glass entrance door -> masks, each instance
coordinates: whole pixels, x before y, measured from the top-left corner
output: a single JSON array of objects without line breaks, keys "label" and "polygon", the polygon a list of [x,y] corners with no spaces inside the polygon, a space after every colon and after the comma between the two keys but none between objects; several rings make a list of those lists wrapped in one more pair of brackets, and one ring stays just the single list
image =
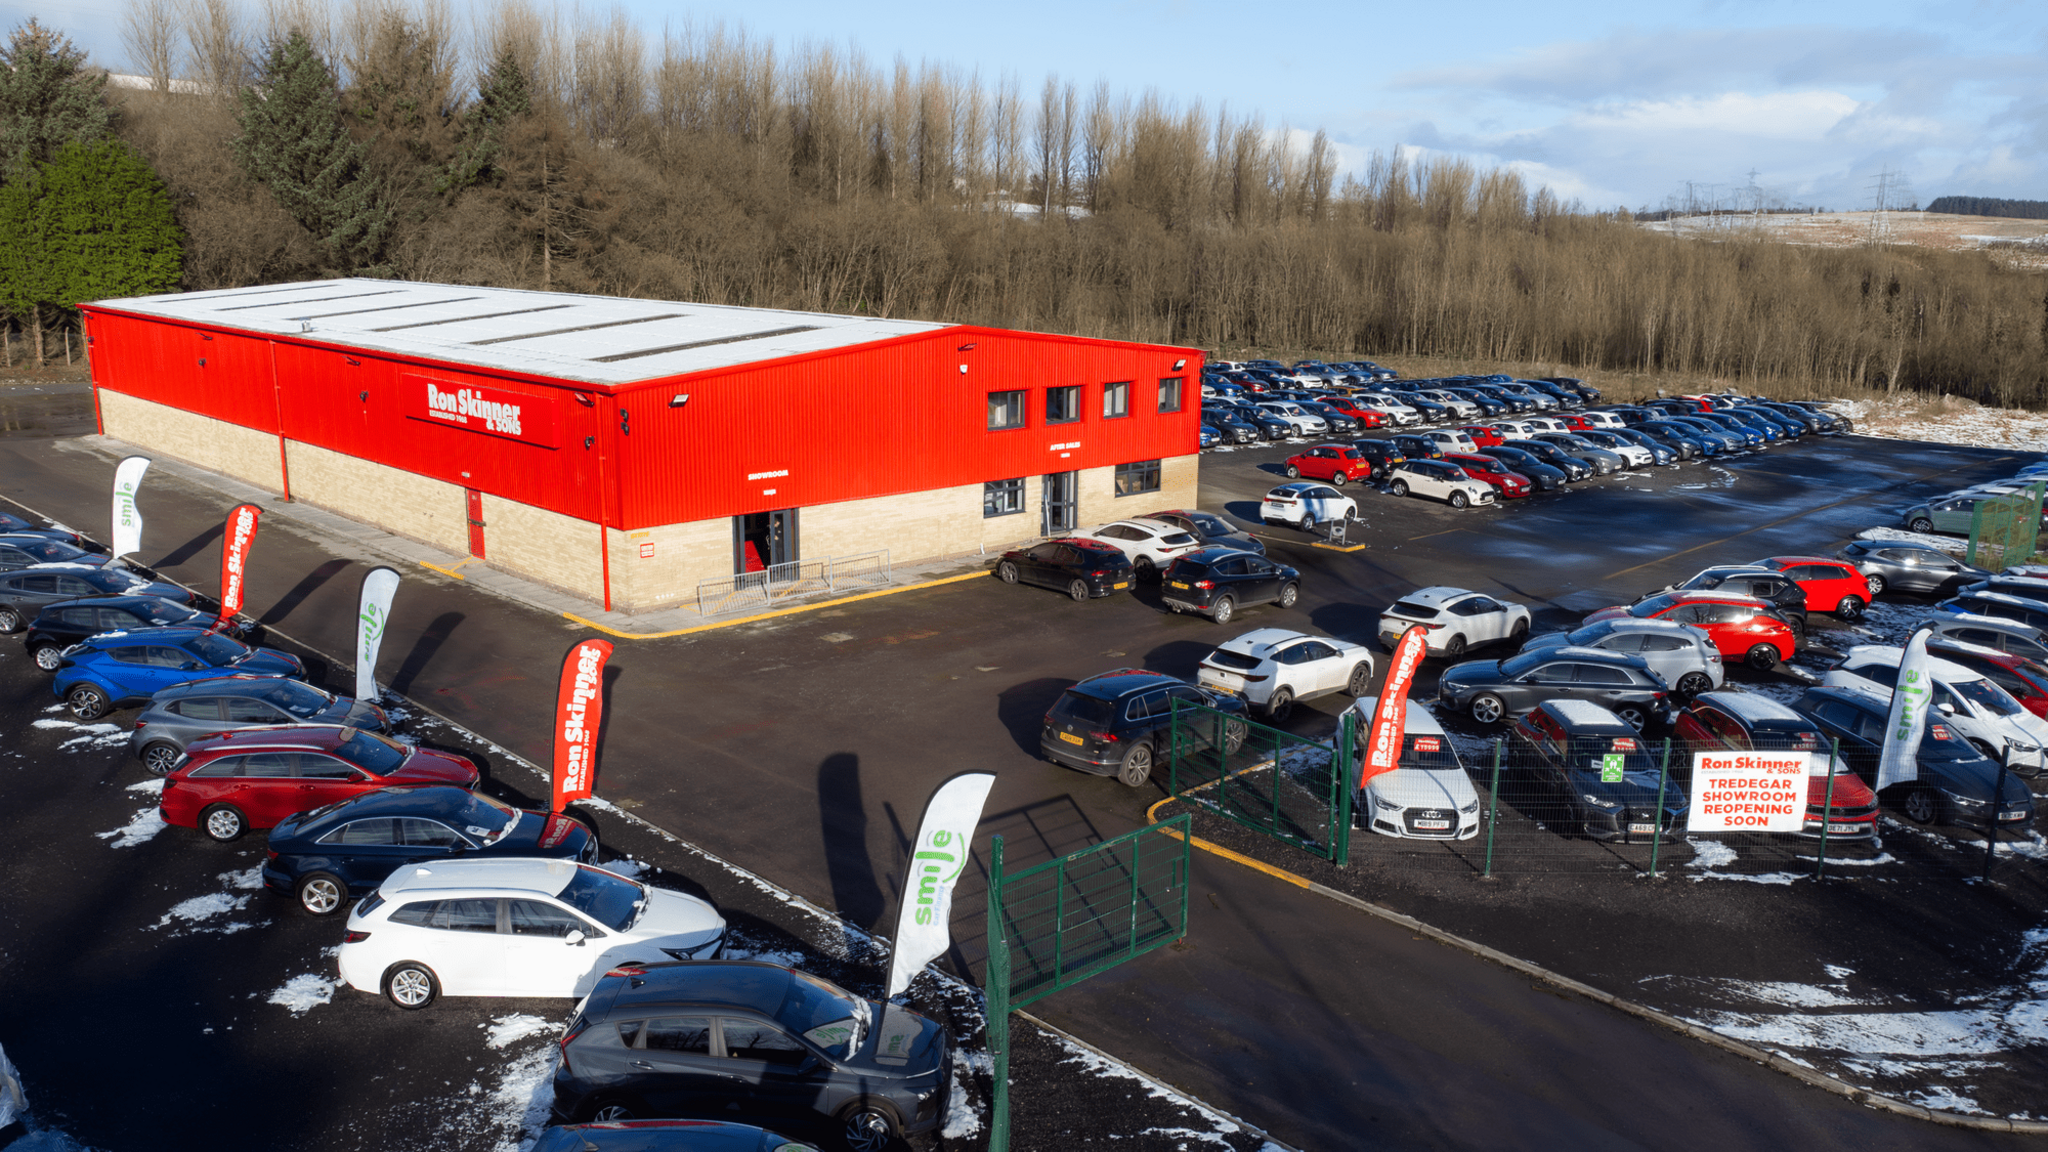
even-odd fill
[{"label": "glass entrance door", "polygon": [[787,509],[733,517],[735,575],[769,571],[780,565],[792,563],[799,559],[799,546],[797,526],[798,509]]},{"label": "glass entrance door", "polygon": [[1043,494],[1042,536],[1054,536],[1075,530],[1078,526],[1078,472],[1069,472],[1046,474],[1043,479]]}]

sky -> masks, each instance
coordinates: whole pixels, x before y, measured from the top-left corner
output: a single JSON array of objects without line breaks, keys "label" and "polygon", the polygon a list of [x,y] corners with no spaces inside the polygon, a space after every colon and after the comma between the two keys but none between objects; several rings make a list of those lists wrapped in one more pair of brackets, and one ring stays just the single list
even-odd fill
[{"label": "sky", "polygon": [[[684,5],[632,0],[619,5],[655,37],[664,25],[725,23],[789,48],[818,42],[857,47],[872,61],[942,62],[993,79],[1012,72],[1031,94],[1053,73],[1087,91],[1101,78],[1134,96],[1150,88],[1179,105],[1260,113],[1272,130],[1327,131],[1346,170],[1360,172],[1372,151],[1451,154],[1519,170],[1529,182],[1594,208],[1665,206],[1673,198],[1747,197],[1844,211],[1872,207],[1880,175],[1909,202],[1950,194],[2048,200],[2048,4],[2015,0],[1861,0],[1708,0],[1661,6],[1564,0],[1542,5],[1498,2],[1372,3],[1344,0],[1256,5],[1218,0],[1044,0],[1024,6],[905,0],[879,5],[809,0],[755,0]],[[122,71],[126,62],[117,31],[126,0],[0,1],[0,16],[10,28],[32,14],[63,29],[100,64]]]}]

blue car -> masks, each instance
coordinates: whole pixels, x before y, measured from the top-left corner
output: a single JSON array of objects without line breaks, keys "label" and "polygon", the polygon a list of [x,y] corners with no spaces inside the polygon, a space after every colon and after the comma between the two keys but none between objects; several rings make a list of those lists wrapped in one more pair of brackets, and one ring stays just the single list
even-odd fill
[{"label": "blue car", "polygon": [[399,867],[455,857],[549,857],[595,864],[599,845],[594,831],[574,818],[546,811],[522,810],[458,786],[390,786],[290,816],[271,830],[262,876],[267,889],[294,897],[307,912],[320,917],[339,911],[353,897],[374,892]]},{"label": "blue car", "polygon": [[1199,426],[1198,433],[1198,439],[1199,447],[1205,449],[1215,446],[1219,441],[1222,435],[1213,427],[1205,423]]},{"label": "blue car", "polygon": [[194,680],[229,674],[305,679],[306,669],[298,658],[279,651],[252,647],[202,627],[174,627],[98,634],[65,650],[58,662],[53,689],[79,720],[95,720],[114,708],[147,700],[158,691]]},{"label": "blue car", "polygon": [[743,1124],[723,1121],[674,1119],[604,1121],[546,1128],[532,1152],[816,1152],[812,1144],[793,1142],[771,1131]]}]

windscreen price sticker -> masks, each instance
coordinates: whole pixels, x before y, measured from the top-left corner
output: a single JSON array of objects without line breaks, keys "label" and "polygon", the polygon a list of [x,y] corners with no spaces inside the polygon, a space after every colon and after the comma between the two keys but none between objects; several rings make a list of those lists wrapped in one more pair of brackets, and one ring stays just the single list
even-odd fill
[{"label": "windscreen price sticker", "polygon": [[1811,755],[1804,753],[1745,752],[1741,753],[1696,753],[1692,777],[1692,806],[1688,824],[1690,832],[1800,832],[1804,826]]}]

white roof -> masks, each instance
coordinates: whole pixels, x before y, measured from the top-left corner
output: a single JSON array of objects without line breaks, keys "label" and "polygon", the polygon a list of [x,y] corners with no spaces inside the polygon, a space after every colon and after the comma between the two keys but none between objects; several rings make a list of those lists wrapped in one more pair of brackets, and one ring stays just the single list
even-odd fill
[{"label": "white roof", "polygon": [[868,343],[951,326],[929,322],[522,290],[367,279],[343,279],[107,300],[89,306],[125,313],[272,335],[290,335],[377,352],[603,384],[620,384]]},{"label": "white roof", "polygon": [[[1876,665],[1898,668],[1903,660],[1904,648],[1896,646],[1872,645],[1858,645],[1850,648],[1840,669],[1854,674],[1857,667]],[[1979,673],[1962,665],[1929,654],[1926,666],[1930,674],[1948,683],[1961,683],[1985,678]]]},{"label": "white roof", "polygon": [[[1412,696],[1405,701],[1404,718],[1404,734],[1442,736],[1444,732],[1437,718],[1424,701],[1417,700]],[[1359,723],[1368,729],[1375,717],[1378,704],[1377,696],[1358,697],[1348,709],[1357,714]]]},{"label": "white roof", "polygon": [[569,884],[579,866],[572,860],[537,858],[447,859],[400,867],[380,887],[387,893],[431,889],[507,889],[557,894]]},{"label": "white roof", "polygon": [[1575,725],[1587,725],[1598,724],[1628,728],[1627,723],[1610,710],[1589,701],[1573,699],[1555,699],[1543,703],[1541,707],[1550,711],[1560,719]]},{"label": "white roof", "polygon": [[1703,694],[1702,699],[1737,717],[1751,721],[1801,719],[1800,715],[1781,702],[1755,693],[1729,690],[1722,690]]}]

